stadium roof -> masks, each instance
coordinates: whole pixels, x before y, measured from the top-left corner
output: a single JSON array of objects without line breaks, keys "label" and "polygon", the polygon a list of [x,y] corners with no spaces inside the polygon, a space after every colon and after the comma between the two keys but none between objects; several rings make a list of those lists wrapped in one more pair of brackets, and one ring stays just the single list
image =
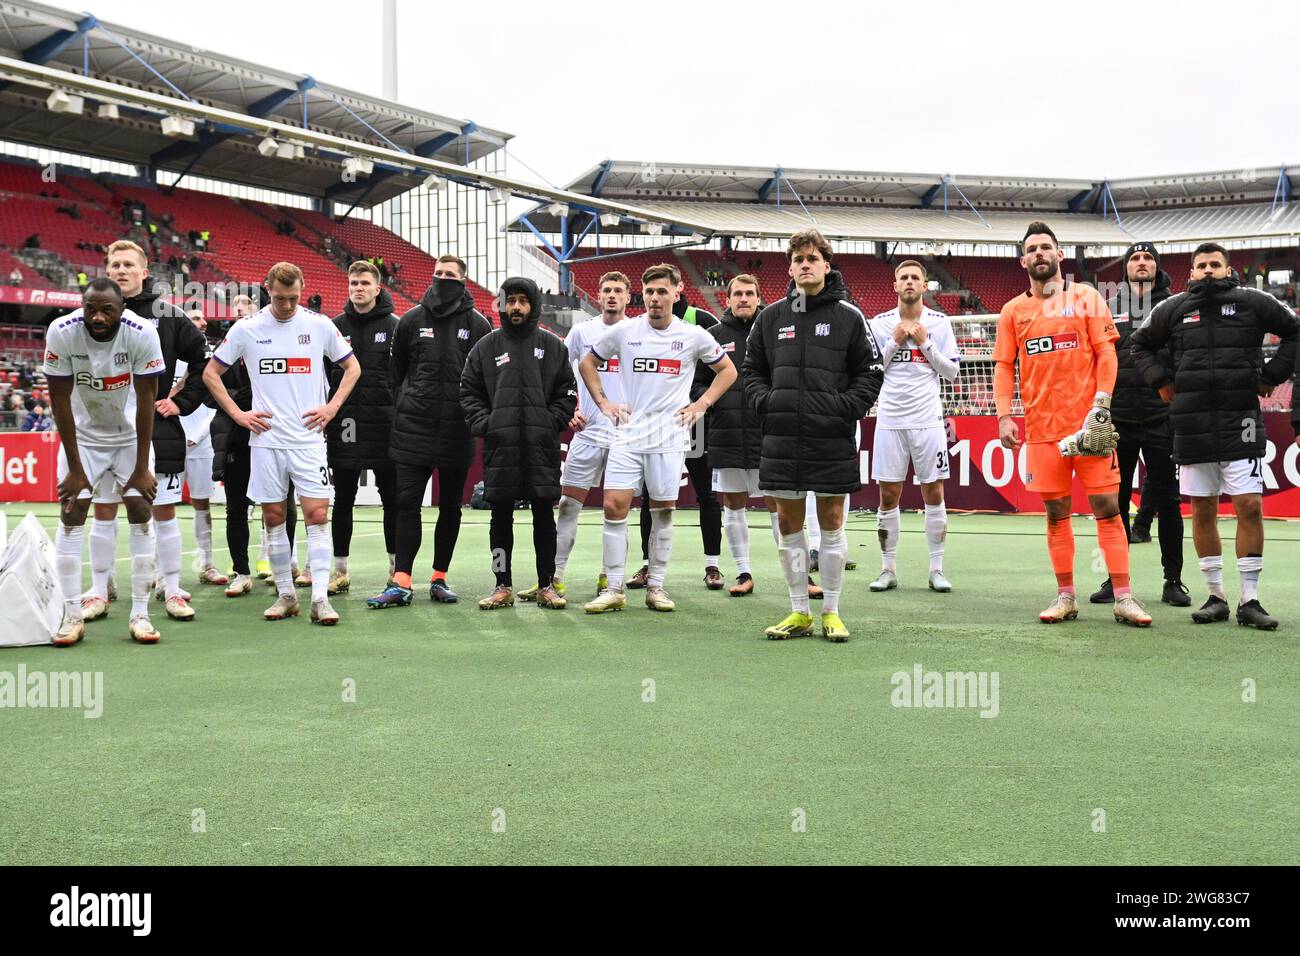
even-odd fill
[{"label": "stadium roof", "polygon": [[[1300,230],[1300,206],[1288,202],[1293,185],[1285,167],[1111,180],[794,169],[607,160],[584,172],[566,187],[573,192],[633,203],[671,218],[691,219],[694,232],[776,239],[813,224],[831,238],[871,241],[911,240],[980,243],[1017,243],[1029,218],[1049,217],[1063,244],[1125,246],[1137,236],[1164,241],[1193,241],[1211,234],[1225,239],[1296,235]],[[559,233],[561,224],[551,210],[543,207],[526,214],[531,225],[542,233]],[[607,227],[604,232],[633,234],[636,223]],[[511,229],[528,228],[517,219]]]},{"label": "stadium roof", "polygon": [[[90,14],[79,14],[36,3],[0,2],[0,55],[256,117],[307,128],[357,142],[408,151],[424,157],[462,165],[501,149],[512,135],[465,120],[422,111],[320,82],[311,76],[288,73],[102,21]],[[342,201],[364,200],[365,205],[381,202],[418,185],[426,176],[397,166],[377,168],[377,175],[341,183],[338,165],[344,154],[317,151],[295,158],[264,157],[257,149],[260,139],[232,124],[207,124],[187,138],[163,135],[158,114],[120,105],[117,119],[100,118],[93,102],[80,115],[53,112],[46,107],[48,90],[14,81],[0,83],[0,137],[43,147]]]}]

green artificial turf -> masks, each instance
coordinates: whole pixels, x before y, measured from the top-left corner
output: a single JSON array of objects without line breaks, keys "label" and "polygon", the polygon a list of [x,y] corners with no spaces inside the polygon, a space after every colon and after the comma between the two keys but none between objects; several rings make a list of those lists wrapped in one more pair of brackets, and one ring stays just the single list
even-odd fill
[{"label": "green artificial turf", "polygon": [[[529,604],[483,613],[475,601],[491,589],[486,512],[467,511],[449,581],[463,596],[459,606],[432,605],[419,582],[412,608],[368,612],[363,599],[382,588],[387,570],[377,509],[359,509],[351,563],[352,592],[334,600],[343,622],[330,630],[299,619],[273,624],[260,620],[272,589],[234,600],[194,583],[188,552],[183,582],[194,594],[196,621],[173,623],[153,604],[163,642],[148,648],[127,640],[125,596],[78,647],[0,650],[0,670],[103,672],[103,717],[65,709],[1,709],[0,864],[693,863],[1296,863],[1300,829],[1300,690],[1300,529],[1270,521],[1261,601],[1284,625],[1274,633],[1191,623],[1187,612],[1159,604],[1159,546],[1132,547],[1135,591],[1156,618],[1151,630],[1123,628],[1085,597],[1102,579],[1091,521],[1076,518],[1080,620],[1050,627],[1036,621],[1054,592],[1040,516],[951,516],[946,567],[954,592],[929,593],[921,515],[904,514],[898,591],[868,593],[879,562],[873,516],[853,514],[842,614],[854,637],[841,646],[815,638],[770,643],[761,633],[789,610],[766,515],[750,512],[757,594],[742,599],[704,590],[697,515],[680,513],[667,585],[678,611],[657,615],[632,591],[626,612],[589,617],[580,610],[599,568],[600,515],[585,513],[568,575],[570,608],[547,612]],[[981,719],[977,709],[893,707],[891,674],[924,670],[998,673],[998,716]],[[516,585],[529,584],[532,554],[527,512],[516,513]],[[1197,606],[1204,598],[1188,531],[1186,578]],[[431,561],[433,512],[427,512],[417,580]],[[1236,601],[1230,522],[1226,522],[1228,599]],[[121,560],[118,581],[129,595],[129,560]],[[1256,702],[1243,702],[1243,680],[1254,681]],[[187,548],[192,548],[189,509],[181,509]],[[36,507],[51,532],[55,506]],[[355,702],[344,701],[345,681],[355,681]],[[735,575],[724,541],[723,572]]]}]

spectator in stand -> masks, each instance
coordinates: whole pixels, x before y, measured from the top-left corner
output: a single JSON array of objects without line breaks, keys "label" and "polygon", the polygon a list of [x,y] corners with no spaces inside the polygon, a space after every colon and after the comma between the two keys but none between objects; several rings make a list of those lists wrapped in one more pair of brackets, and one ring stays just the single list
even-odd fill
[{"label": "spectator in stand", "polygon": [[79,271],[77,274],[77,284],[79,289],[84,291],[88,284],[89,280],[88,275],[83,271]]},{"label": "spectator in stand", "polygon": [[8,283],[13,286],[18,286],[22,284],[23,280],[23,274],[21,269],[16,265],[9,275],[8,279]]},{"label": "spectator in stand", "polygon": [[41,249],[41,241],[39,233],[35,233],[28,236],[24,242],[23,248],[27,249]]},{"label": "spectator in stand", "polygon": [[21,430],[25,432],[43,432],[50,431],[52,427],[52,420],[43,405],[37,404],[26,416],[21,426]]},{"label": "spectator in stand", "polygon": [[319,313],[321,311],[322,303],[322,298],[321,294],[317,293],[308,298],[308,310]]}]

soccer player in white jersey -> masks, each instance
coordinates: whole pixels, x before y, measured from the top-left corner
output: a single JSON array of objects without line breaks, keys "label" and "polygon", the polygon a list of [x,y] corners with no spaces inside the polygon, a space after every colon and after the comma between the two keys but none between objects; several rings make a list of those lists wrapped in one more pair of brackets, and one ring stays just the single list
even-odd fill
[{"label": "soccer player in white jersey", "polygon": [[[263,614],[267,621],[299,615],[285,523],[289,480],[299,494],[308,541],[308,559],[312,572],[311,622],[332,625],[339,620],[327,597],[332,548],[327,519],[331,493],[324,432],[360,378],[360,366],[347,342],[330,319],[299,307],[304,278],[298,266],[283,261],[272,266],[265,281],[271,304],[253,316],[235,323],[205,368],[204,380],[215,399],[235,423],[250,430],[251,473],[248,497],[261,506],[269,540],[270,559],[279,597]],[[253,397],[251,411],[240,410],[221,381],[221,372],[242,358],[249,376]],[[326,402],[327,380],[324,364],[326,357],[344,370],[343,378],[332,399]]]},{"label": "soccer player in white jersey", "polygon": [[952,590],[942,570],[947,525],[943,483],[949,476],[948,438],[940,391],[940,381],[954,381],[961,363],[948,316],[924,306],[922,300],[928,276],[924,265],[910,258],[896,265],[894,288],[899,298],[897,307],[874,317],[868,323],[884,360],[885,376],[879,397],[871,471],[881,493],[876,525],[882,554],[882,572],[868,587],[877,593],[897,587],[896,551],[900,535],[900,500],[910,461],[919,482],[925,507],[924,529],[929,551],[929,588],[940,593]]},{"label": "soccer player in white jersey", "polygon": [[63,621],[52,642],[65,647],[84,638],[81,591],[83,533],[93,491],[107,475],[124,501],[130,525],[132,610],[129,621],[129,635],[139,643],[156,643],[161,636],[149,620],[148,605],[154,570],[154,538],[149,525],[157,484],[151,470],[151,444],[157,386],[165,365],[157,332],[149,321],[126,310],[120,288],[111,280],[102,277],[87,284],[82,308],[53,323],[47,332],[44,371],[49,384],[53,415],[61,441],[57,470],[61,518],[55,539],[56,565],[65,604]]},{"label": "soccer player in white jersey", "polygon": [[[193,513],[194,536],[199,554],[198,576],[201,583],[212,585],[227,585],[228,577],[214,566],[213,559],[212,526],[210,499],[213,488],[213,448],[209,428],[217,410],[209,405],[202,404],[180,420],[186,438],[185,471]],[[186,313],[193,325],[206,336],[206,321],[201,303],[186,308]],[[172,397],[183,388],[189,364],[179,358],[176,363],[175,380],[171,391]]]},{"label": "soccer player in white jersey", "polygon": [[[579,372],[598,409],[616,425],[605,472],[603,554],[608,586],[584,608],[589,614],[620,610],[625,606],[624,581],[627,552],[627,515],[633,498],[645,484],[652,521],[646,606],[657,611],[673,611],[674,605],[663,588],[672,542],[672,516],[694,424],[736,380],[738,371],[716,340],[700,327],[679,320],[671,309],[677,298],[673,267],[661,263],[646,270],[641,277],[646,314],[607,329],[579,364]],[[600,364],[618,358],[624,402],[613,402],[601,384]],[[715,368],[715,380],[697,401],[688,401],[697,360]]]},{"label": "soccer player in white jersey", "polygon": [[[600,410],[594,397],[576,371],[577,365],[601,336],[618,323],[626,321],[626,310],[630,297],[630,280],[619,271],[604,273],[599,282],[601,316],[574,325],[564,340],[574,366],[579,388],[578,408],[569,426],[574,434],[565,461],[561,480],[562,494],[557,511],[556,535],[557,543],[554,585],[559,594],[564,595],[567,562],[575,544],[579,518],[591,488],[602,481],[614,435],[614,424]],[[610,401],[617,405],[623,402],[619,359],[615,357],[597,365],[601,385]],[[530,601],[536,599],[537,585],[517,593],[519,600]],[[596,596],[608,586],[606,570],[602,568],[597,583]]]}]

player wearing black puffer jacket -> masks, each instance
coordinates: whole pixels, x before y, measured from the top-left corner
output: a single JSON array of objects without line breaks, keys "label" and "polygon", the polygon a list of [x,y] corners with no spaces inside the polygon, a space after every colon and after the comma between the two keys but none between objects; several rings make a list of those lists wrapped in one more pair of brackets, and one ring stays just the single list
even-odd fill
[{"label": "player wearing black puffer jacket", "polygon": [[831,268],[831,246],[816,229],[794,234],[788,242],[791,284],[785,299],[762,310],[747,340],[743,377],[746,398],[762,418],[763,436],[759,486],[776,500],[781,539],[780,558],[792,601],[792,614],[766,632],[771,639],[811,634],[812,624],[807,595],[808,546],[804,529],[807,491],[815,492],[822,535],[819,563],[823,576],[822,634],[826,639],[840,643],[850,636],[837,611],[847,549],[843,528],[845,494],[860,488],[856,425],[875,402],[883,382],[883,362],[862,313],[849,302],[849,291],[838,272]]},{"label": "player wearing black puffer jacket", "polygon": [[[1159,303],[1131,339],[1133,358],[1148,384],[1170,403],[1173,426],[1173,460],[1180,465],[1180,491],[1192,499],[1193,539],[1210,594],[1205,604],[1191,615],[1197,624],[1228,620],[1229,610],[1222,584],[1222,548],[1217,527],[1219,496],[1229,494],[1237,517],[1236,552],[1242,593],[1236,614],[1238,624],[1273,630],[1279,625],[1259,604],[1257,592],[1264,546],[1262,457],[1267,443],[1259,400],[1293,374],[1300,324],[1290,309],[1266,292],[1242,287],[1231,272],[1228,253],[1221,244],[1203,243],[1194,251],[1189,291]],[[1274,357],[1265,364],[1261,347],[1266,333],[1281,339]],[[1168,366],[1160,356],[1164,346],[1169,346]]]}]

